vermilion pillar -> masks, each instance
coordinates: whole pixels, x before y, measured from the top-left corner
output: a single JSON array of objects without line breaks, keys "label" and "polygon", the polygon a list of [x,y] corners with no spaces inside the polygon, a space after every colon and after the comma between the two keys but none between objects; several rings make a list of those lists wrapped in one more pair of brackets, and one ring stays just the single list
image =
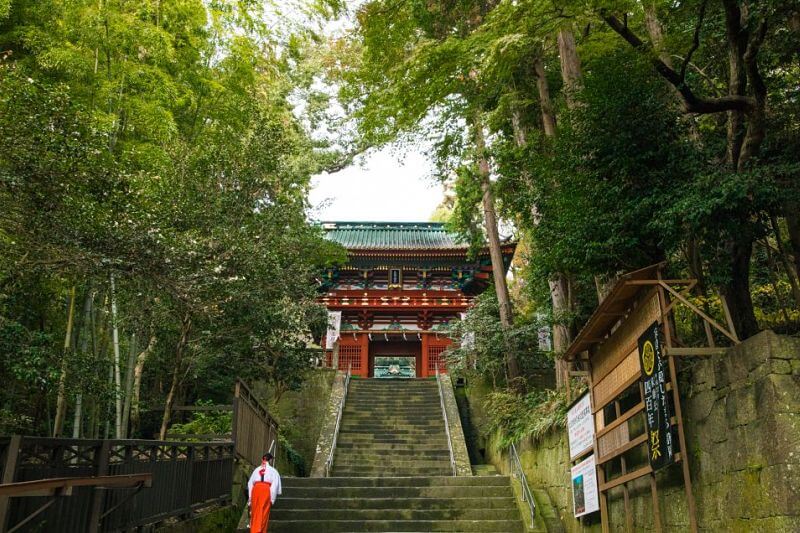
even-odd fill
[{"label": "vermilion pillar", "polygon": [[359,335],[360,347],[361,371],[360,375],[365,378],[369,376],[369,339],[367,333],[362,333],[364,334]]},{"label": "vermilion pillar", "polygon": [[426,331],[421,334],[421,368],[417,369],[417,377],[428,377],[429,375],[428,371],[429,363],[429,354],[428,345],[429,335]]}]

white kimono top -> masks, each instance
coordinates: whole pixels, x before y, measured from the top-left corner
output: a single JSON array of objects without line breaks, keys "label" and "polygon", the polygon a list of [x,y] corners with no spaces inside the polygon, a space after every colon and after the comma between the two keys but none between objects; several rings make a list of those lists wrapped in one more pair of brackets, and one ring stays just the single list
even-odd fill
[{"label": "white kimono top", "polygon": [[278,495],[282,493],[280,476],[277,470],[268,463],[265,467],[259,466],[254,470],[249,479],[248,484],[248,504],[252,494],[252,490],[255,483],[262,481],[260,471],[263,467],[265,470],[263,481],[271,484],[271,500],[274,505]]}]

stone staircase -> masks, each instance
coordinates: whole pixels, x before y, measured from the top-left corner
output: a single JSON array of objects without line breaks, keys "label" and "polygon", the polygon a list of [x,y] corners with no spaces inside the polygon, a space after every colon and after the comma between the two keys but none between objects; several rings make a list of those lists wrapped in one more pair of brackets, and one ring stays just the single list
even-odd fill
[{"label": "stone staircase", "polygon": [[443,476],[452,475],[449,450],[436,380],[421,379],[385,380],[372,379],[351,381],[336,447],[335,458],[331,475],[337,477],[407,476]]},{"label": "stone staircase", "polygon": [[339,434],[331,478],[284,478],[283,493],[272,510],[269,532],[412,531],[519,532],[524,528],[508,477],[453,477],[448,444],[436,380],[420,379],[388,380],[351,380]]},{"label": "stone staircase", "polygon": [[518,509],[507,477],[419,477],[285,478],[283,494],[272,510],[269,527],[269,532],[356,532],[360,531],[391,532],[407,531],[522,532],[523,528]]}]

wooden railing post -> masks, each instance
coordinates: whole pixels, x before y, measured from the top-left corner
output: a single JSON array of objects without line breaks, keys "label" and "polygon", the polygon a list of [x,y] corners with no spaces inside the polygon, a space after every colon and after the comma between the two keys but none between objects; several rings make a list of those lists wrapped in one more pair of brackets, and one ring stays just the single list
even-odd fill
[{"label": "wooden railing post", "polygon": [[[15,435],[10,438],[8,445],[3,471],[2,480],[3,484],[14,482],[18,460],[22,437],[19,435]],[[2,497],[0,500],[0,531],[6,531],[9,512],[11,502],[9,497]]]},{"label": "wooden railing post", "polygon": [[[99,487],[95,487],[93,497],[90,514],[89,533],[97,533],[101,527],[101,517],[103,514],[103,509],[105,502],[106,489]],[[106,439],[102,443],[98,450],[95,458],[96,468],[95,476],[103,476],[108,475],[111,441]]]},{"label": "wooden railing post", "polygon": [[[190,444],[187,449],[188,477],[186,485],[187,488],[186,493],[187,494],[185,511],[183,518],[188,520],[192,514],[192,504],[193,506],[192,495],[193,490],[192,486],[193,480],[193,475],[195,467],[196,451],[196,447]],[[177,452],[175,458],[177,462]]]}]

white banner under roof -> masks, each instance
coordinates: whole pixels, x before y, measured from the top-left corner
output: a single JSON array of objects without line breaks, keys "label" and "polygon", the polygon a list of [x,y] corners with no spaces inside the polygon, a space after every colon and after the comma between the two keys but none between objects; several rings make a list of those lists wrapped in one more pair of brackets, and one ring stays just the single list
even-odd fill
[{"label": "white banner under roof", "polygon": [[328,326],[326,338],[326,349],[333,349],[334,344],[340,338],[340,332],[342,316],[342,311],[328,311]]}]

